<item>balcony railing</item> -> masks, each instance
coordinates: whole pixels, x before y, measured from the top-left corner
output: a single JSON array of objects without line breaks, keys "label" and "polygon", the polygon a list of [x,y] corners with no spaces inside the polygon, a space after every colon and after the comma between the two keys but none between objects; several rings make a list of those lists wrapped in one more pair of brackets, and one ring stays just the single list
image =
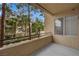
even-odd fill
[{"label": "balcony railing", "polygon": [[[20,37],[8,38],[4,39],[3,41],[3,45],[7,45],[13,43],[15,43],[26,40],[29,40],[29,36],[22,36]],[[49,33],[42,33],[40,34],[35,34],[31,35],[31,39],[36,38],[42,37],[43,36],[51,34]]]}]

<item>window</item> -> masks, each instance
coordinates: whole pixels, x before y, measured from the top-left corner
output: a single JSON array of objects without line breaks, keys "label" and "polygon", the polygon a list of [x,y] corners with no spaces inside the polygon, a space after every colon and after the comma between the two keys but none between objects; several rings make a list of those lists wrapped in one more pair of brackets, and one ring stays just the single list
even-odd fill
[{"label": "window", "polygon": [[56,18],[55,23],[55,34],[64,35],[77,35],[78,33],[78,16],[64,16],[66,17],[62,17]]},{"label": "window", "polygon": [[63,35],[63,18],[59,18],[55,20],[55,34]]},{"label": "window", "polygon": [[65,35],[77,35],[78,33],[78,16],[67,16],[65,19]]}]

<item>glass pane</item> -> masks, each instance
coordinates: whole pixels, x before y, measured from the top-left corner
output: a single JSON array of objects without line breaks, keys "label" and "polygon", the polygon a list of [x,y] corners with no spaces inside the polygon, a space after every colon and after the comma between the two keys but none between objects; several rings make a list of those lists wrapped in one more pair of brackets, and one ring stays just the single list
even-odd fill
[{"label": "glass pane", "polygon": [[63,35],[63,18],[57,18],[55,21],[55,34],[58,34]]}]

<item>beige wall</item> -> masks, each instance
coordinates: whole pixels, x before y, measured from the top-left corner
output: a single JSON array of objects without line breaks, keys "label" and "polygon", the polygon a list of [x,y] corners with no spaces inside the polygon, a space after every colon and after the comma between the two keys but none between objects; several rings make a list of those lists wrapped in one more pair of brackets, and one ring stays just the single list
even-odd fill
[{"label": "beige wall", "polygon": [[[46,25],[45,30],[46,28],[46,32],[51,32],[52,33],[54,42],[65,45],[71,47],[79,49],[79,35],[77,36],[69,36],[65,35],[67,36],[63,35],[64,36],[60,35],[54,35],[54,20],[55,16],[64,16],[77,15],[79,14],[79,11],[77,10],[73,12],[74,11],[68,10],[70,11],[66,11],[62,13],[55,15],[54,16],[47,13],[45,13],[46,17],[45,21]],[[79,32],[79,27],[78,29],[78,34]],[[78,26],[79,26],[79,25],[78,24]]]},{"label": "beige wall", "polygon": [[58,35],[54,35],[54,41],[57,43],[62,44],[66,46],[67,46],[79,49],[79,37],[77,36],[64,36]]},{"label": "beige wall", "polygon": [[27,55],[31,55],[32,53],[33,52],[46,45],[47,45],[47,44],[52,42],[52,36],[43,36],[45,37],[35,38],[37,39],[28,40],[18,43],[11,45],[11,44],[7,46],[5,46],[1,48],[0,49],[0,55],[11,56],[21,56],[19,55],[23,56],[22,55],[26,56]]},{"label": "beige wall", "polygon": [[54,17],[50,14],[46,12],[45,13],[45,32],[52,32],[50,33],[54,34],[54,30],[53,32],[54,28]]}]

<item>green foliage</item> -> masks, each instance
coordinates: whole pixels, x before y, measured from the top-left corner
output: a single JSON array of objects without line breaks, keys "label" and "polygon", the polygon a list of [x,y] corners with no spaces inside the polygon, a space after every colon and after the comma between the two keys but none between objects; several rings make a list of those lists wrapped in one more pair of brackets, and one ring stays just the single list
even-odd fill
[{"label": "green foliage", "polygon": [[42,30],[40,31],[44,30],[44,26],[43,22],[39,21],[37,17],[35,24],[34,22],[32,25],[32,32],[34,32],[38,29]]},{"label": "green foliage", "polygon": [[6,12],[5,13],[7,14],[4,14],[8,17],[12,14],[12,10],[10,9],[10,5],[8,4],[6,4],[5,9],[6,7]]},{"label": "green foliage", "polygon": [[11,27],[6,28],[8,27],[5,27],[6,31],[5,29],[6,33],[12,33],[14,28],[16,24],[17,19],[16,18],[13,18],[6,20],[6,24]]},{"label": "green foliage", "polygon": [[11,26],[16,23],[17,19],[16,18],[12,18],[8,20],[6,20],[7,25],[11,25]]},{"label": "green foliage", "polygon": [[[16,28],[20,27],[25,30],[26,34],[28,32],[26,32],[29,21],[28,20],[28,16],[27,11],[28,13],[27,8],[28,10],[27,5],[29,4],[16,4],[17,11],[14,12],[16,13],[13,12],[9,5],[6,5],[6,11],[7,19],[8,19],[10,20],[6,20],[6,24],[11,26],[11,28],[9,28],[5,29],[9,31],[7,32],[11,32],[11,34],[16,34],[16,30],[19,30]],[[41,21],[40,20],[37,16],[36,18],[36,20],[33,24],[32,22],[32,32],[36,32],[39,28],[41,32],[43,29],[44,31],[44,23]],[[39,11],[39,9],[33,7],[33,6],[29,7],[31,8],[30,14],[33,10],[35,15],[35,13],[37,13],[41,12],[39,16],[43,16],[43,15],[42,11]],[[9,18],[10,15],[14,17],[16,16],[16,18]],[[32,15],[29,16],[32,17]],[[26,14],[27,14],[27,15],[26,16]],[[33,16],[34,16],[34,15],[33,14]]]},{"label": "green foliage", "polygon": [[[21,18],[20,18],[19,16],[17,23],[18,21],[17,26],[21,26],[24,25],[22,26],[28,25],[28,20],[27,15],[22,15]],[[20,21],[19,18],[22,19]]]}]

